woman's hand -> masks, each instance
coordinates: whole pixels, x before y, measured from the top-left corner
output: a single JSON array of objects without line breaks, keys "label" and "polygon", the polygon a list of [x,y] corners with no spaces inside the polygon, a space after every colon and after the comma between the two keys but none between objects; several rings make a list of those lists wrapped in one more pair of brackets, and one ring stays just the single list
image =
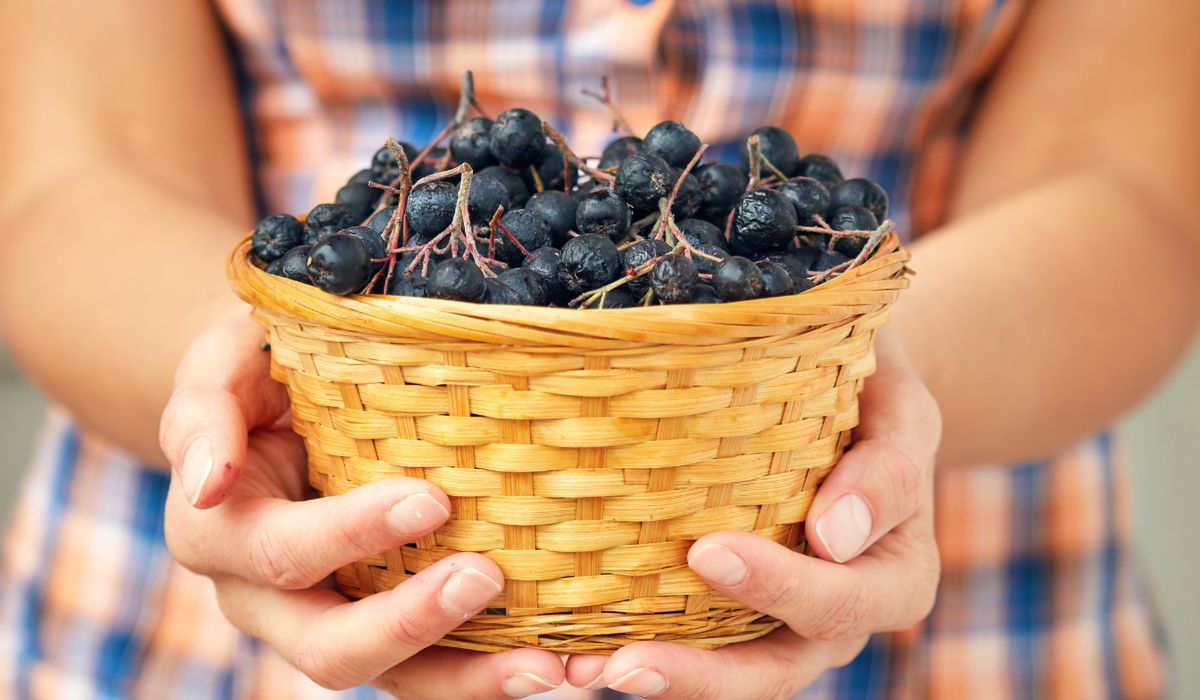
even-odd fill
[{"label": "woman's hand", "polygon": [[806,525],[808,541],[818,558],[796,553],[750,533],[722,532],[701,537],[689,550],[688,565],[716,591],[785,622],[786,626],[759,640],[709,651],[663,642],[638,642],[625,647],[610,657],[578,656],[569,659],[566,676],[572,685],[610,688],[646,697],[699,699],[786,698],[812,682],[824,669],[848,664],[862,649],[871,633],[903,629],[925,618],[932,606],[940,570],[933,528],[932,481],[934,458],[940,436],[940,418],[935,401],[911,370],[900,349],[881,333],[877,342],[878,372],[869,380],[861,397],[861,420],[854,445],[825,480],[813,502]]},{"label": "woman's hand", "polygon": [[449,500],[438,487],[419,479],[399,478],[369,484],[341,496],[304,501],[308,492],[304,444],[291,430],[288,396],[283,387],[269,379],[269,355],[260,348],[263,331],[242,313],[199,335],[177,371],[176,388],[162,420],[161,443],[174,468],[166,510],[166,537],[171,551],[182,565],[213,580],[223,612],[238,629],[263,640],[319,685],[338,689],[369,683],[406,698],[522,697],[554,688],[563,682],[564,664],[551,652],[525,649],[490,655],[428,646],[481,609],[501,591],[503,577],[497,566],[482,554],[459,553],[430,566],[395,589],[352,603],[331,588],[329,574],[339,567],[415,540],[439,527],[449,515]]}]

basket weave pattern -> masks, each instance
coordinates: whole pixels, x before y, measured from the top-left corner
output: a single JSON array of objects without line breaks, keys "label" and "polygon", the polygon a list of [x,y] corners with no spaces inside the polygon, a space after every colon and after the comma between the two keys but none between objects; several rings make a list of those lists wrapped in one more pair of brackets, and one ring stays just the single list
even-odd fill
[{"label": "basket weave pattern", "polygon": [[535,645],[563,652],[608,653],[633,640],[658,639],[711,648],[764,635],[780,623],[712,592],[686,565],[686,551],[696,538],[717,530],[751,531],[792,548],[804,547],[803,520],[816,489],[843,451],[857,422],[857,395],[874,366],[871,339],[903,286],[907,255],[890,234],[869,262],[803,295],[729,304],[594,310],[494,306],[409,298],[338,297],[259,271],[247,261],[245,242],[232,253],[228,270],[235,289],[269,333],[273,377],[289,386],[295,430],[306,439],[311,484],[323,495],[338,495],[367,482],[403,475],[427,479],[444,489],[452,501],[451,519],[432,536],[339,570],[336,583],[351,598],[391,588],[439,559],[464,550],[483,553],[498,563],[506,578],[506,588],[484,613],[463,624],[440,643],[487,651]]}]

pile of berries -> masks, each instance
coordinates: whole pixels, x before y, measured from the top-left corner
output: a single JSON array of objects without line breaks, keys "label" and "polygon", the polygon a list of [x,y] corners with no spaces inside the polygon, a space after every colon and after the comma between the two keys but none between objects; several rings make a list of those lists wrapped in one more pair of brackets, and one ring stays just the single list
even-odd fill
[{"label": "pile of berries", "polygon": [[[865,261],[887,229],[888,196],[878,184],[863,178],[845,179],[836,162],[820,154],[801,156],[790,133],[772,125],[759,128],[746,138],[739,164],[700,161],[707,146],[680,122],[662,121],[641,137],[626,135],[612,141],[598,158],[579,158],[553,128],[527,109],[511,109],[490,120],[475,103],[468,75],[457,118],[423,151],[391,140],[327,203],[316,205],[303,220],[279,213],[261,220],[253,233],[252,252],[271,273],[341,295],[368,293],[501,304],[614,308],[651,304],[716,303],[800,293]],[[625,125],[609,98],[606,84],[602,100],[615,116],[614,125]],[[468,106],[481,115],[466,119]]]}]

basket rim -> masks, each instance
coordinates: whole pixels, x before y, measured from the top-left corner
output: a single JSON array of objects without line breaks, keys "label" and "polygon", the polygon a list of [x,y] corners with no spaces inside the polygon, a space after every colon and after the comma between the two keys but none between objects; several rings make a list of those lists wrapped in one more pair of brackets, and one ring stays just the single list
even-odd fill
[{"label": "basket rim", "polygon": [[883,238],[874,254],[861,265],[811,289],[792,295],[719,304],[689,304],[611,309],[586,309],[489,304],[379,295],[334,296],[314,287],[266,273],[250,261],[251,235],[247,235],[233,247],[227,259],[226,272],[234,293],[257,310],[283,315],[297,322],[352,334],[421,342],[468,341],[521,346],[560,346],[578,349],[609,350],[649,345],[723,345],[835,325],[892,303],[907,284],[909,254],[893,231]]}]

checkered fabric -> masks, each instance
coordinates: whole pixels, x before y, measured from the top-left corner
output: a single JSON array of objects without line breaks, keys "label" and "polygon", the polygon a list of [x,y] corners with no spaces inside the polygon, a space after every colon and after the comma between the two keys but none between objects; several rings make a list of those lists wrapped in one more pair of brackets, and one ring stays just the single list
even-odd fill
[{"label": "checkered fabric", "polygon": [[[610,75],[621,110],[639,131],[666,117],[683,120],[727,159],[740,135],[766,122],[789,128],[805,151],[832,154],[848,175],[872,176],[891,192],[899,230],[919,233],[937,224],[972,100],[1018,26],[1025,2],[1014,0],[593,1],[589,2],[314,0],[220,0],[217,7],[234,40],[263,204],[268,211],[306,211],[362,166],[388,134],[421,145],[452,116],[460,72],[473,68],[481,102],[489,112],[526,105],[564,130],[581,154],[596,154],[611,135],[611,120],[579,91]],[[902,633],[876,636],[853,664],[824,674],[801,698],[965,697],[1146,698],[1165,694],[1167,676],[1161,641],[1130,544],[1123,468],[1111,439],[1102,434],[1061,455],[1038,462],[941,472],[937,478],[937,530],[944,570],[938,603],[926,622]],[[138,464],[56,413],[48,424],[7,536],[0,582],[0,688],[16,698],[376,698],[369,687],[336,694],[313,685],[263,646],[236,632],[220,615],[210,583],[174,564],[163,542],[162,511],[168,480],[163,470]]]}]

